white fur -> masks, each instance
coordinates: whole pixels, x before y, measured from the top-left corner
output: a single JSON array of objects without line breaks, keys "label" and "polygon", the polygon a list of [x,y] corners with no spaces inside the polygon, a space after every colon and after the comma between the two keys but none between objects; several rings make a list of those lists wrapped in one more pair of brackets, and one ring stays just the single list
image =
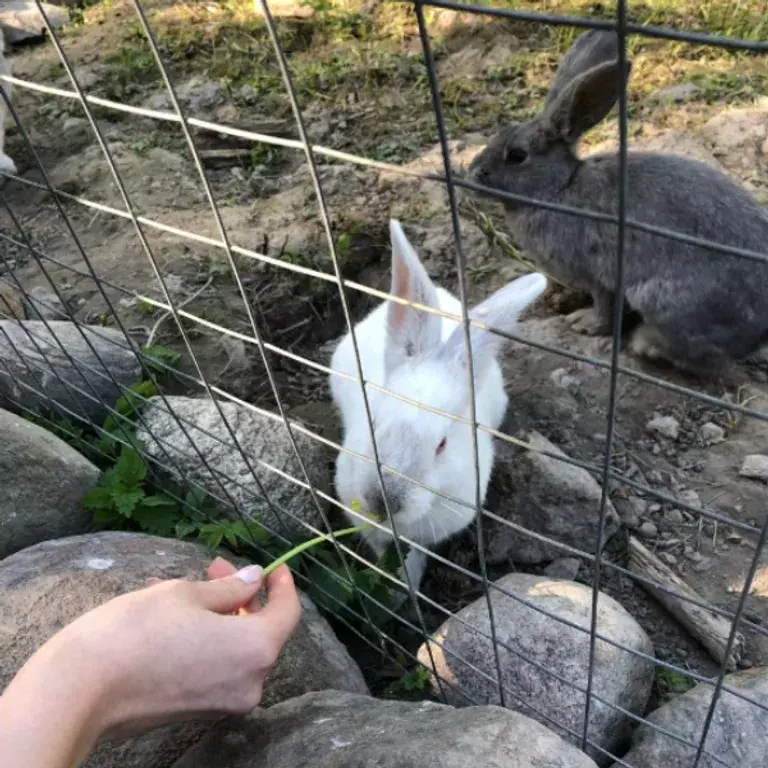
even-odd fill
[{"label": "white fur", "polygon": [[[0,130],[0,170],[16,175],[17,171],[14,161],[4,152],[5,128],[5,120],[7,109],[5,100],[0,97]],[[10,66],[5,57],[5,43],[2,31],[0,29],[0,75],[10,75],[11,71]],[[11,96],[11,84],[3,81],[2,86],[10,102]]]},{"label": "white fur", "polygon": [[[366,386],[381,463],[451,497],[465,501],[465,505],[450,501],[384,470],[385,487],[396,489],[400,503],[390,504],[398,534],[429,548],[465,528],[474,520],[476,495],[474,463],[470,426],[407,403],[371,388]],[[395,302],[385,301],[354,327],[364,379],[414,401],[467,419],[471,413],[463,328],[458,322],[412,309],[402,310]],[[354,381],[333,374],[330,381],[333,398],[341,414],[345,449],[371,458],[373,454],[351,335],[347,334],[336,348],[331,363],[332,371],[352,375]],[[399,225],[394,219],[390,224],[393,247],[392,294],[461,317],[461,303],[442,288],[435,288]],[[471,339],[475,372],[476,418],[479,423],[494,429],[500,426],[508,405],[501,370],[495,356],[500,337],[472,328]],[[471,313],[472,318],[509,333],[520,311],[538,297],[547,285],[542,275],[528,275],[505,286]],[[365,513],[380,500],[380,487],[375,464],[341,451],[336,464],[336,491],[341,502],[348,507],[359,503]],[[484,502],[494,457],[492,437],[484,431],[477,431],[480,502]],[[418,587],[427,558],[412,548],[405,564],[414,587]],[[373,529],[365,536],[377,555],[384,553],[392,534]],[[439,456],[435,452],[443,437],[447,445]],[[360,523],[360,517],[347,513],[351,521]]]}]

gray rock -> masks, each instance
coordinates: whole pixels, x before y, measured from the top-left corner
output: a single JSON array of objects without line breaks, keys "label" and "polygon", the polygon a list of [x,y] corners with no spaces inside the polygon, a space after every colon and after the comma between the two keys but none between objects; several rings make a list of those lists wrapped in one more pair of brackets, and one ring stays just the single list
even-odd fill
[{"label": "gray rock", "polygon": [[0,559],[18,550],[48,539],[83,533],[91,527],[92,517],[80,504],[81,497],[97,482],[100,470],[70,446],[46,430],[16,415],[0,409],[0,511]]},{"label": "gray rock", "polygon": [[669,524],[676,525],[682,524],[684,521],[683,513],[677,507],[672,509],[668,510],[664,513],[664,521]]},{"label": "gray rock", "polygon": [[631,497],[625,500],[621,498],[615,502],[616,509],[620,516],[623,524],[630,529],[637,529],[641,523],[642,518],[646,515],[648,506],[647,502],[642,499],[635,497]]},{"label": "gray rock", "polygon": [[30,320],[68,320],[69,314],[63,303],[53,291],[47,290],[41,286],[36,286],[26,291],[24,300],[27,316]]},{"label": "gray rock", "polygon": [[683,83],[662,88],[658,92],[658,97],[663,101],[674,103],[681,103],[690,100],[699,93],[701,89],[693,83]]},{"label": "gray rock", "polygon": [[[44,37],[46,33],[45,24],[36,3],[32,0],[17,0],[9,1],[3,0],[0,4],[0,28],[7,44],[11,44],[26,40],[32,40]],[[41,3],[45,13],[54,29],[60,28],[69,21],[69,12],[65,9],[46,3]]]},{"label": "gray rock", "polygon": [[565,557],[552,561],[544,570],[545,575],[552,578],[567,580],[574,580],[578,574],[580,563],[579,559],[574,557]]},{"label": "gray rock", "polygon": [[678,493],[677,497],[680,502],[695,509],[701,509],[702,505],[701,499],[698,493],[691,489],[687,489]]},{"label": "gray rock", "polygon": [[62,137],[70,144],[74,142],[82,144],[87,142],[92,139],[96,139],[88,120],[84,118],[72,117],[67,117],[62,124]]},{"label": "gray rock", "polygon": [[[495,589],[491,590],[497,639],[505,645],[499,647],[502,681],[507,692],[507,706],[534,718],[568,740],[578,744],[578,738],[568,731],[581,734],[584,715],[584,690],[588,678],[592,591],[584,585],[517,573],[504,576],[494,585],[528,602],[532,607]],[[456,690],[462,690],[477,704],[499,704],[499,699],[487,601],[483,596],[439,627],[431,642],[437,673],[453,685],[444,687],[450,704],[462,705],[467,702]],[[654,674],[653,664],[628,651],[597,640],[592,691],[603,700],[638,715],[642,714],[649,696]],[[621,605],[602,593],[598,602],[598,633],[632,650],[653,654],[652,644],[643,630]],[[615,755],[628,738],[633,721],[611,707],[597,703],[590,710],[590,739]],[[429,668],[430,662],[425,644],[418,651],[419,660]],[[584,629],[580,631],[545,615],[543,610]],[[599,764],[606,764],[606,758],[592,748],[591,755]]]},{"label": "gray rock", "polygon": [[[536,533],[589,553],[594,553],[598,533],[601,487],[586,470],[538,453],[542,451],[565,457],[564,453],[536,431],[525,438],[534,450],[527,450],[507,442],[498,442],[496,466],[489,494],[489,508],[501,517]],[[564,556],[564,551],[557,546],[526,535],[502,523],[488,520],[487,556],[490,563],[497,564],[511,560],[517,563],[538,564]],[[620,520],[609,499],[606,512],[605,543],[620,528]]]},{"label": "gray rock", "polygon": [[[712,685],[700,684],[646,716],[651,725],[642,725],[634,732],[632,749],[622,758],[625,763],[637,768],[693,768],[696,749],[655,730],[654,726],[664,729],[687,741],[698,744],[705,715],[711,702],[713,690]],[[699,763],[699,768],[718,768],[723,765],[745,768],[764,768],[768,763],[768,741],[765,736],[768,726],[768,711],[724,690],[718,700],[707,741],[705,754]],[[725,681],[729,687],[736,689],[749,698],[760,703],[762,707],[768,707],[768,668],[763,667],[726,676]]]},{"label": "gray rock", "polygon": [[699,432],[700,439],[707,445],[714,445],[723,442],[725,439],[725,430],[718,425],[711,422],[707,422],[700,427]]},{"label": "gray rock", "polygon": [[768,456],[755,454],[745,457],[739,471],[740,476],[754,479],[758,479],[768,483]]},{"label": "gray rock", "polygon": [[640,526],[639,531],[640,535],[646,538],[656,538],[658,535],[658,531],[657,527],[653,522],[647,521]]},{"label": "gray rock", "polygon": [[123,391],[114,381],[126,388],[140,379],[140,366],[136,357],[129,349],[130,341],[118,331],[110,328],[79,326],[71,322],[49,321],[50,333],[44,322],[31,320],[23,322],[0,321],[0,358],[4,362],[0,369],[0,403],[4,396],[25,408],[59,412],[65,416],[71,416],[70,411],[90,421],[101,422]]},{"label": "gray rock", "polygon": [[[193,78],[177,87],[176,94],[179,102],[182,107],[191,111],[197,116],[200,112],[211,109],[223,103],[226,97],[226,91],[219,83],[199,78]],[[149,109],[161,110],[172,109],[172,101],[168,92],[164,90],[153,95],[142,105]]]},{"label": "gray rock", "polygon": [[355,768],[378,766],[382,768],[463,768],[472,764],[488,768],[594,768],[595,764],[586,756],[537,723],[519,714],[496,707],[473,707],[459,710],[429,701],[419,703],[385,700],[332,692],[311,693],[264,711],[255,711],[246,719],[231,718],[214,727],[209,735],[175,764],[173,768]]},{"label": "gray rock", "polygon": [[[322,516],[308,491],[265,466],[260,461],[295,478],[304,479],[283,422],[264,417],[231,402],[220,401],[221,410],[237,439],[236,445],[212,400],[169,396],[168,403],[181,424],[168,412],[161,398],[152,398],[144,412],[144,419],[151,435],[141,427],[138,433],[151,456],[161,459],[173,469],[176,464],[188,482],[195,482],[222,496],[222,486],[243,511],[260,519],[272,530],[281,534],[308,538],[314,535],[301,521],[323,530]],[[329,489],[329,456],[322,444],[294,430],[295,439],[313,485],[325,492]],[[263,496],[254,474],[261,482],[271,507]],[[204,463],[190,442],[190,438],[204,459]],[[249,461],[244,460],[238,444]],[[166,450],[173,460],[169,463]]]},{"label": "gray rock", "polygon": [[648,430],[656,433],[666,438],[674,440],[678,437],[680,426],[678,420],[670,416],[663,416],[657,414],[650,420],[646,426]]},{"label": "gray rock", "polygon": [[[0,563],[0,684],[1,691],[27,658],[60,628],[84,612],[122,593],[145,586],[147,578],[200,578],[215,553],[197,544],[131,533],[108,532],[51,541],[20,551]],[[302,596],[304,614],[297,630],[283,650],[281,657],[265,684],[263,702],[265,706],[278,703],[286,696],[296,696],[315,689],[332,687],[353,692],[367,692],[360,671],[308,598]],[[210,728],[211,722],[195,722],[163,728],[120,743],[100,746],[86,763],[89,768],[166,768]]]}]

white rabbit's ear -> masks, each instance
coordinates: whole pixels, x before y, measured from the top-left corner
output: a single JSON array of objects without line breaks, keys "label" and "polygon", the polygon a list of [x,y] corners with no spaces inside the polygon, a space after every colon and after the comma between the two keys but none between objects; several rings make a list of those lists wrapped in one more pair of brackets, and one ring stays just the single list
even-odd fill
[{"label": "white rabbit's ear", "polygon": [[[439,316],[390,300],[387,311],[387,337],[385,347],[385,370],[390,371],[409,358],[437,347],[440,341],[441,320]],[[393,219],[390,223],[392,246],[392,278],[391,293],[395,296],[422,305],[434,308],[438,307],[436,290],[419,259],[415,250],[406,237],[399,222]]]},{"label": "white rabbit's ear", "polygon": [[[575,143],[587,131],[602,121],[608,114],[617,101],[621,85],[618,59],[597,65],[573,79],[548,106],[543,117],[551,124],[562,139],[571,144]],[[628,79],[632,63],[627,62],[624,77]]]},{"label": "white rabbit's ear", "polygon": [[[492,295],[469,313],[470,320],[482,323],[491,330],[470,327],[470,338],[476,379],[481,379],[489,363],[494,359],[499,347],[504,343],[505,337],[493,332],[493,330],[510,333],[514,328],[521,312],[541,295],[547,287],[547,279],[543,274],[533,273],[516,279]],[[445,345],[443,354],[453,361],[458,361],[461,365],[466,366],[466,352],[463,326],[459,326],[452,332]]]}]

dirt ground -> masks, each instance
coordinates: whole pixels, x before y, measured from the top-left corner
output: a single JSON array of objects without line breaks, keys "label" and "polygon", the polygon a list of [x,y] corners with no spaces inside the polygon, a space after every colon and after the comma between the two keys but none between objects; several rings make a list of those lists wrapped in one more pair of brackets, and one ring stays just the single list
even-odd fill
[{"label": "dirt ground", "polygon": [[[136,215],[144,217],[145,250],[130,219],[102,209],[126,207],[78,101],[15,87],[14,100],[26,132],[59,198],[78,245],[52,198],[23,132],[10,123],[6,145],[23,178],[44,188],[9,181],[2,190],[16,221],[3,209],[1,231],[7,236],[0,274],[12,270],[27,288],[48,285],[41,264],[82,321],[114,326],[117,315],[141,345],[149,340],[182,351],[182,371],[195,377],[195,367],[172,321],[145,299],[163,301],[148,249],[174,301],[202,320],[184,320],[197,361],[209,382],[245,400],[273,409],[274,401],[252,337],[251,320],[234,280],[206,193],[179,124],[94,106],[94,113]],[[278,20],[312,143],[418,171],[441,170],[441,157],[415,19],[404,5],[349,1],[302,6],[303,17]],[[233,256],[260,334],[277,347],[320,364],[346,326],[335,284],[300,272],[305,268],[333,276],[333,267],[304,153],[297,149],[250,143],[192,128],[198,150],[228,150],[228,157],[206,155],[205,174],[231,245],[270,257],[271,262],[240,252]],[[633,146],[680,152],[720,167],[768,203],[768,67],[764,58],[674,42],[634,39],[629,121]],[[628,377],[621,377],[614,468],[666,495],[698,503],[739,523],[761,526],[765,518],[768,487],[737,475],[743,456],[768,453],[768,425]],[[263,21],[245,5],[161,1],[143,3],[171,77],[190,116],[294,139],[298,137]],[[574,36],[569,30],[431,11],[429,18],[454,161],[461,167],[506,120],[525,118],[540,106],[559,58]],[[319,155],[318,165],[344,278],[385,291],[388,285],[387,219],[399,217],[434,280],[452,291],[457,289],[454,243],[444,189],[439,184]],[[608,375],[587,365],[514,344],[506,361],[511,399],[509,430],[536,429],[573,457],[599,464],[603,459],[608,393]],[[88,7],[62,35],[62,43],[83,90],[94,96],[160,110],[170,107],[161,79],[130,2],[113,0]],[[617,484],[611,495],[618,509],[642,510],[632,525],[652,522],[658,534],[649,542],[708,602],[733,611],[755,548],[755,535],[712,523]],[[461,196],[461,227],[472,302],[525,271],[496,207]],[[659,657],[704,675],[715,674],[717,666],[665,611],[627,577],[605,567],[602,583],[649,632]],[[652,2],[633,9],[640,20],[715,33],[759,35],[767,28],[763,3],[740,3],[740,12],[716,17],[712,3]],[[521,327],[521,335],[606,360],[605,343],[573,333],[563,317],[585,298],[557,287]],[[625,358],[625,365],[768,413],[768,388],[764,371],[746,366],[743,387],[696,381]],[[270,353],[281,397],[289,409],[329,399],[325,375],[281,354]],[[14,50],[10,60],[16,77],[57,88],[71,88],[52,43]],[[748,630],[745,666],[768,663],[768,565],[761,565],[746,613],[763,631]],[[450,612],[481,594],[477,586],[443,566],[432,565],[424,590]],[[444,546],[440,554],[476,570],[477,554],[471,533]],[[545,2],[548,10],[603,17],[610,13],[596,2]],[[379,656],[359,650],[364,669],[379,691],[389,681]],[[585,141],[585,153],[615,144],[616,122],[610,120]],[[654,413],[676,418],[679,436],[663,439],[646,428]],[[626,566],[627,527],[608,546],[608,560]],[[700,427],[710,421],[725,429],[726,441],[709,446],[700,437]],[[376,300],[349,289],[350,310],[356,319]],[[426,612],[430,630],[445,617],[439,611]],[[38,264],[24,240],[49,257]],[[592,571],[583,565],[577,578],[589,583]],[[189,379],[179,389],[201,392]]]}]

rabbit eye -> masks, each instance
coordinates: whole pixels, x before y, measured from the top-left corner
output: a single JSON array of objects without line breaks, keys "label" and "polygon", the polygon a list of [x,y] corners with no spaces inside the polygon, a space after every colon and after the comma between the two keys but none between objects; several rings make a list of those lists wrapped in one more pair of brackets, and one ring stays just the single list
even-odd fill
[{"label": "rabbit eye", "polygon": [[504,161],[509,164],[514,165],[520,165],[527,159],[528,155],[524,149],[517,147],[511,147],[509,146],[505,148],[504,155]]},{"label": "rabbit eye", "polygon": [[447,442],[447,438],[444,437],[439,443],[436,449],[436,455],[440,455],[444,450],[446,446]]}]

